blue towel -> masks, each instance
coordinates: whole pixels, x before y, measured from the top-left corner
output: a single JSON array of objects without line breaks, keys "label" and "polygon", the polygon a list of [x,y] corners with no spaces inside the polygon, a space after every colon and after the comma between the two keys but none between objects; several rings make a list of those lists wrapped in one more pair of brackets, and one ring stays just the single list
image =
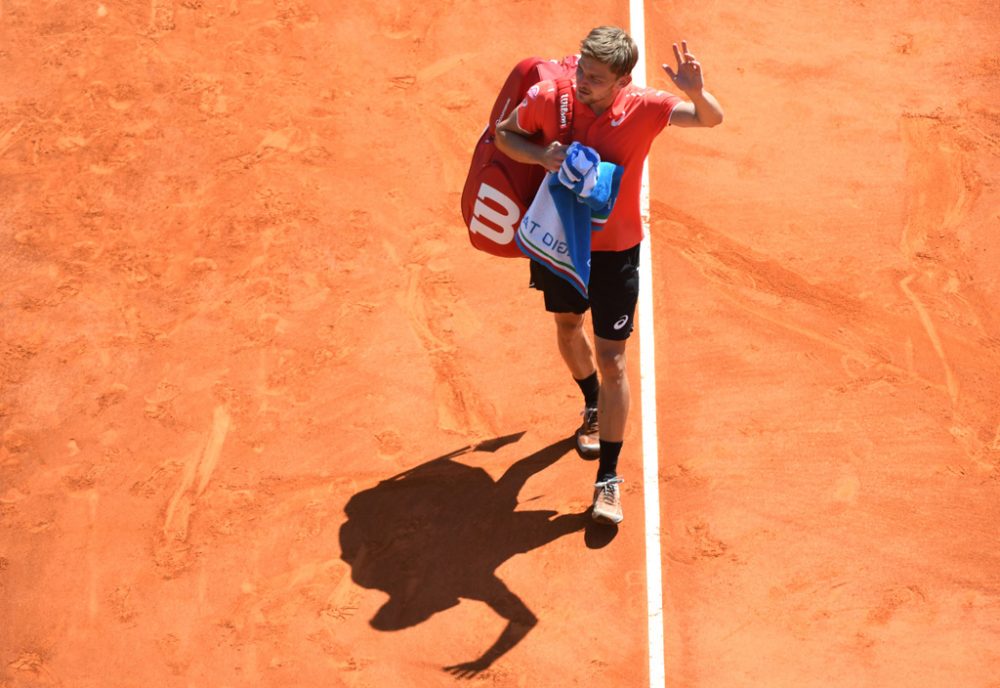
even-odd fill
[{"label": "blue towel", "polygon": [[623,168],[615,164],[601,161],[595,150],[575,142],[568,149],[566,161],[557,173],[548,173],[540,186],[515,235],[515,243],[525,255],[541,263],[558,276],[569,281],[586,299],[590,274],[591,232],[601,229],[612,209],[618,193]]},{"label": "blue towel", "polygon": [[597,178],[596,169],[601,161],[599,156],[595,150],[574,141],[567,149],[567,156],[559,170],[557,175],[560,182],[582,199],[590,196]]}]

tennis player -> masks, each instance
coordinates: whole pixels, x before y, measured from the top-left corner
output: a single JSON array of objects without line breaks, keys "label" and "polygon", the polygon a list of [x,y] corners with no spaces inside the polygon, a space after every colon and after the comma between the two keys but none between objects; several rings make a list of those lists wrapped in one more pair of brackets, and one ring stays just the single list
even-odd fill
[{"label": "tennis player", "polygon": [[[625,347],[632,331],[639,286],[638,267],[643,228],[640,213],[640,193],[643,164],[654,139],[668,124],[685,127],[715,127],[723,121],[723,111],[716,98],[705,89],[702,67],[685,42],[673,45],[676,68],[663,64],[664,71],[686,98],[633,84],[630,76],[639,56],[635,41],[620,27],[603,26],[593,29],[582,41],[574,85],[573,139],[595,149],[603,160],[624,166],[618,198],[604,229],[593,233],[589,298],[584,298],[571,284],[531,260],[530,286],[543,292],[545,309],[554,314],[558,349],[584,397],[583,423],[576,432],[577,450],[585,458],[599,458],[592,514],[596,520],[619,524],[623,519],[617,464],[622,447],[630,403]],[[556,141],[559,109],[555,81],[543,81],[532,87],[524,100],[497,128],[497,147],[511,158],[557,172],[566,157],[566,147]],[[584,329],[584,315],[591,310],[593,346]],[[542,132],[541,144],[527,138]]]}]

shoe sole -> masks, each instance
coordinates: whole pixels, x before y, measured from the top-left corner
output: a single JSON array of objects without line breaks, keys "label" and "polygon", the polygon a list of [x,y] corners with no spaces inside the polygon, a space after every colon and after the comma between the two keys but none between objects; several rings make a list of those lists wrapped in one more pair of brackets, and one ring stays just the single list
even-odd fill
[{"label": "shoe sole", "polygon": [[611,517],[603,515],[597,513],[592,511],[592,517],[596,522],[608,524],[613,525],[618,525],[624,520],[623,516],[616,520]]}]

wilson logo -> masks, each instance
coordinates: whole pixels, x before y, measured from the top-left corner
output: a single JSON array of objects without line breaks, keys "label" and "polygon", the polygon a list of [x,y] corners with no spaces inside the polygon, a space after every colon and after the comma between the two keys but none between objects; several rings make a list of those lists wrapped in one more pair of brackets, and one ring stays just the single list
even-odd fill
[{"label": "wilson logo", "polygon": [[560,129],[566,129],[568,125],[568,120],[570,104],[569,94],[565,93],[560,96],[559,110],[560,124]]},{"label": "wilson logo", "polygon": [[517,203],[502,192],[494,187],[484,182],[480,186],[469,227],[470,231],[481,235],[497,244],[504,245],[509,244],[513,239],[520,220],[520,210]]}]

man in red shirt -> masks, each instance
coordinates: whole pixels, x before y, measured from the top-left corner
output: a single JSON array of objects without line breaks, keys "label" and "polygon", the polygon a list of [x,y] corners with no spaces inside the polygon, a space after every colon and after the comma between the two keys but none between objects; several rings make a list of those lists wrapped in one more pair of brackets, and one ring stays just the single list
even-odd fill
[{"label": "man in red shirt", "polygon": [[[673,45],[678,68],[662,67],[688,101],[659,90],[633,85],[630,74],[638,60],[638,48],[630,36],[619,27],[594,28],[583,41],[574,84],[573,139],[595,149],[602,159],[624,167],[616,204],[603,229],[592,234],[591,272],[587,298],[535,261],[531,261],[531,286],[543,292],[546,310],[554,314],[559,351],[584,395],[584,421],[577,433],[577,449],[584,458],[600,458],[592,512],[594,519],[617,523],[623,519],[617,470],[630,402],[630,393],[626,370],[626,342],[631,333],[638,294],[638,260],[643,231],[640,210],[642,167],[652,142],[665,126],[712,127],[722,123],[723,113],[718,101],[705,89],[701,66],[685,43]],[[534,85],[521,103],[497,128],[496,146],[513,160],[541,165],[550,172],[558,171],[566,157],[566,148],[556,140],[559,112],[555,82],[544,81]],[[590,309],[594,332],[593,348],[583,328],[584,313]]]}]

